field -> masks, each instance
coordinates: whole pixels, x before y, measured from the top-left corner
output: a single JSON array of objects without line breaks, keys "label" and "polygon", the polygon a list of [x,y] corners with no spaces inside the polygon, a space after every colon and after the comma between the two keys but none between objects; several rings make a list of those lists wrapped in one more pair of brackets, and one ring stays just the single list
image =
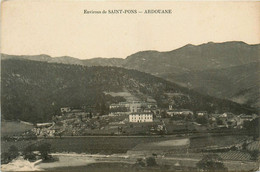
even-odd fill
[{"label": "field", "polygon": [[[28,145],[38,142],[46,142],[52,144],[52,152],[65,152],[88,153],[103,153],[107,154],[116,153],[125,153],[129,150],[134,148],[136,149],[141,146],[141,150],[149,149],[150,144],[153,148],[152,149],[166,147],[163,149],[174,146],[180,142],[172,141],[174,139],[181,139],[174,136],[167,136],[163,137],[157,136],[138,137],[138,136],[123,137],[113,136],[88,136],[86,137],[67,137],[57,138],[39,139],[35,141],[21,141],[13,142],[15,141],[3,142],[1,144],[2,150],[8,150],[9,146],[13,145],[17,146],[19,150],[21,150]],[[216,146],[222,147],[223,146],[228,146],[237,143],[245,137],[241,136],[208,136],[210,137],[205,137],[191,138],[187,143],[185,139],[185,145],[179,145],[186,147],[188,146],[190,150],[198,149],[207,147]],[[156,142],[151,144],[146,143]],[[140,145],[145,145],[144,147]]]},{"label": "field", "polygon": [[260,141],[254,141],[248,145],[247,148],[247,149],[251,151],[255,150],[259,150],[260,146]]},{"label": "field", "polygon": [[[152,142],[167,140],[170,138],[158,137],[104,137],[98,137],[92,136],[94,137],[64,137],[60,139],[58,138],[43,139],[36,141],[39,142],[46,142],[51,144],[52,146],[52,152],[65,152],[88,153],[101,153],[105,154],[120,153],[125,153],[130,149],[134,147],[138,144]],[[6,150],[10,147],[9,146],[13,145],[17,146],[20,150],[24,149],[30,142],[28,141],[19,141],[15,142],[1,142],[2,150]]]},{"label": "field", "polygon": [[[26,146],[30,144],[47,142],[51,144],[52,148],[51,153],[59,153],[69,156],[67,157],[60,156],[60,163],[64,163],[62,158],[70,158],[75,159],[74,156],[79,155],[79,159],[86,165],[74,167],[77,169],[82,169],[93,168],[93,170],[99,167],[99,164],[93,165],[92,164],[88,165],[84,162],[93,159],[99,159],[99,162],[109,162],[112,167],[117,167],[117,165],[121,168],[125,167],[130,169],[135,168],[133,165],[138,157],[144,157],[155,156],[158,164],[160,164],[160,168],[165,165],[171,167],[175,167],[174,164],[177,163],[188,168],[194,168],[199,160],[207,153],[203,153],[195,151],[209,146],[216,147],[228,146],[234,144],[243,139],[243,136],[220,136],[198,137],[194,138],[170,136],[161,137],[155,136],[146,137],[142,136],[133,136],[127,137],[121,136],[88,136],[84,137],[68,137],[44,139],[40,139],[33,141],[1,142],[2,150],[7,150],[9,146],[14,145],[18,147],[21,152]],[[229,169],[237,171],[237,170],[250,169],[254,167],[256,162],[250,161],[249,153],[236,151],[230,151],[228,152],[217,153],[223,159],[225,164]],[[133,164],[114,164],[110,162],[122,162],[131,163]],[[119,155],[129,157],[125,159],[118,157]],[[54,168],[51,170],[62,170],[65,168]],[[106,167],[103,163],[101,168]],[[49,166],[49,165],[43,163],[42,165]],[[81,153],[81,155],[75,154],[73,153]],[[94,155],[87,155],[92,154]]]},{"label": "field", "polygon": [[131,94],[131,93],[126,90],[123,92],[105,92],[103,93],[108,94],[114,97],[119,96],[124,98],[128,101],[140,100],[135,96]]},{"label": "field", "polygon": [[[246,152],[234,151],[231,151],[227,152],[217,153],[223,160],[240,161],[246,161],[250,160],[250,154]],[[173,152],[168,153],[164,156],[171,157],[185,158],[198,159],[202,159],[203,155],[205,155],[208,153],[188,153],[186,154],[185,152],[181,153],[180,151],[175,151]]]},{"label": "field", "polygon": [[207,137],[201,137],[195,138],[197,137],[191,138],[190,148],[197,148],[214,147],[224,147],[231,146],[231,145],[239,143],[247,137],[245,136],[210,136],[210,135]]},{"label": "field", "polygon": [[152,172],[159,171],[163,172],[170,171],[180,171],[180,169],[182,169],[181,171],[194,171],[195,169],[196,168],[174,167],[175,166],[171,167],[165,165],[163,166],[145,167],[141,167],[134,164],[125,163],[121,162],[120,163],[112,162],[105,162],[101,163],[95,163],[83,166],[73,167],[66,167],[54,168],[50,170],[57,171],[70,171],[74,170],[76,171],[95,172],[99,172],[103,171],[108,172],[115,172],[113,171],[120,172],[131,172],[135,171],[142,172]]},{"label": "field", "polygon": [[33,126],[32,125],[24,124],[20,122],[16,122],[12,121],[13,122],[6,121],[2,121],[1,124],[1,136],[7,136],[18,135],[24,132],[33,128]]},{"label": "field", "polygon": [[246,152],[231,151],[229,152],[218,153],[218,156],[219,154],[221,158],[225,160],[238,160],[243,161],[250,160],[250,154]]},{"label": "field", "polygon": [[51,168],[52,171],[82,171],[97,172],[104,171],[108,172],[112,171],[123,172],[132,172],[133,170],[133,166],[132,164],[122,163],[93,163],[93,164],[81,166],[67,166],[63,167]]}]

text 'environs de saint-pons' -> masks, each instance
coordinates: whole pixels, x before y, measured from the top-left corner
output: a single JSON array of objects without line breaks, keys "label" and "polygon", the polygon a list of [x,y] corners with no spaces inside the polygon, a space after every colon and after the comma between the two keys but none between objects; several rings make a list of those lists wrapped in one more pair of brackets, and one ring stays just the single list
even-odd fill
[{"label": "text 'environs de saint-pons'", "polygon": [[172,14],[172,10],[170,9],[150,9],[144,10],[128,9],[130,10],[124,9],[119,9],[103,10],[89,10],[85,9],[84,12],[84,14]]}]

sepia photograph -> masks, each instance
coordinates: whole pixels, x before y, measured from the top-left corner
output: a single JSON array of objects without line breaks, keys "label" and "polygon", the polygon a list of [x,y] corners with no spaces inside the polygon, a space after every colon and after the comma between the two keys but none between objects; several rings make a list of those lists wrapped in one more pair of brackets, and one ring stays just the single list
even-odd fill
[{"label": "sepia photograph", "polygon": [[46,171],[123,172],[260,172],[260,127],[260,5],[259,1],[139,1],[39,0],[2,0],[1,5],[0,29],[1,65],[1,171]]}]

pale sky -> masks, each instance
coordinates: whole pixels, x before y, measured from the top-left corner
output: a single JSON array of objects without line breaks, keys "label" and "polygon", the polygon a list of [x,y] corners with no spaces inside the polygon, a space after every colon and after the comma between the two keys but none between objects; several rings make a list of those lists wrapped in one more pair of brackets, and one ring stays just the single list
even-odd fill
[{"label": "pale sky", "polygon": [[[39,1],[27,0],[12,0],[2,2],[1,9],[1,53],[17,55],[28,55],[47,54],[56,57],[65,55],[83,59],[98,57],[115,57],[124,58],[139,51],[148,50],[169,51],[180,47],[190,43],[196,45],[209,42],[239,41],[243,41],[249,44],[255,44],[260,43],[260,2],[151,2],[147,1],[137,2],[111,2],[105,1],[101,2],[79,1],[37,0]],[[171,9],[173,14],[83,14],[84,9],[97,11],[118,9],[143,11],[147,9]]]}]

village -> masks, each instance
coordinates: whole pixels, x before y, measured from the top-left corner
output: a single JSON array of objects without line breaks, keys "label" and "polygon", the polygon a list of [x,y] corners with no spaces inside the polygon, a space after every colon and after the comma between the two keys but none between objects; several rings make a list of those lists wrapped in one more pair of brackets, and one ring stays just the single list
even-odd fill
[{"label": "village", "polygon": [[[109,107],[109,113],[105,115],[101,115],[86,108],[78,109],[70,107],[64,107],[60,109],[61,115],[54,115],[51,122],[33,124],[23,121],[19,121],[27,126],[31,125],[32,129],[28,130],[20,135],[15,137],[3,138],[4,146],[7,147],[11,143],[18,147],[19,150],[31,150],[30,144],[36,146],[37,150],[31,153],[21,153],[26,159],[28,155],[36,155],[36,159],[31,160],[37,162],[42,155],[38,151],[44,143],[51,145],[50,150],[56,152],[68,152],[87,153],[91,153],[85,156],[93,156],[92,154],[99,153],[104,154],[105,162],[110,158],[112,162],[114,157],[108,155],[119,153],[125,154],[127,158],[123,160],[129,162],[135,165],[147,159],[153,159],[158,168],[163,168],[166,163],[170,169],[193,169],[197,168],[196,163],[206,155],[215,155],[226,161],[223,164],[231,170],[255,168],[257,157],[258,159],[259,138],[249,135],[245,132],[248,125],[252,125],[252,122],[259,119],[258,115],[235,114],[228,112],[217,114],[213,114],[206,111],[199,111],[195,112],[191,110],[174,108],[174,104],[170,103],[168,108],[164,109],[157,106],[156,102],[140,101],[126,101],[124,102],[112,103]],[[58,162],[63,160],[63,154],[54,154],[49,155],[49,161]],[[4,157],[1,161],[5,163],[10,161]],[[71,139],[76,141],[71,143]],[[100,156],[98,160],[103,160]],[[141,166],[148,166],[147,164]]]},{"label": "village", "polygon": [[169,104],[167,109],[158,108],[158,107],[155,101],[148,102],[148,101],[128,101],[110,104],[109,108],[109,114],[100,116],[100,114],[91,112],[92,111],[81,109],[74,109],[70,107],[65,107],[61,108],[61,115],[53,116],[52,121],[47,123],[37,123],[33,129],[23,134],[25,136],[30,133],[38,137],[51,137],[74,136],[103,135],[163,135],[180,134],[178,135],[206,132],[216,133],[225,132],[223,133],[233,132],[242,129],[245,123],[259,117],[255,114],[250,115],[242,114],[235,114],[228,112],[217,114],[208,113],[207,111],[200,111],[194,112],[188,109],[175,109],[173,104]]}]

